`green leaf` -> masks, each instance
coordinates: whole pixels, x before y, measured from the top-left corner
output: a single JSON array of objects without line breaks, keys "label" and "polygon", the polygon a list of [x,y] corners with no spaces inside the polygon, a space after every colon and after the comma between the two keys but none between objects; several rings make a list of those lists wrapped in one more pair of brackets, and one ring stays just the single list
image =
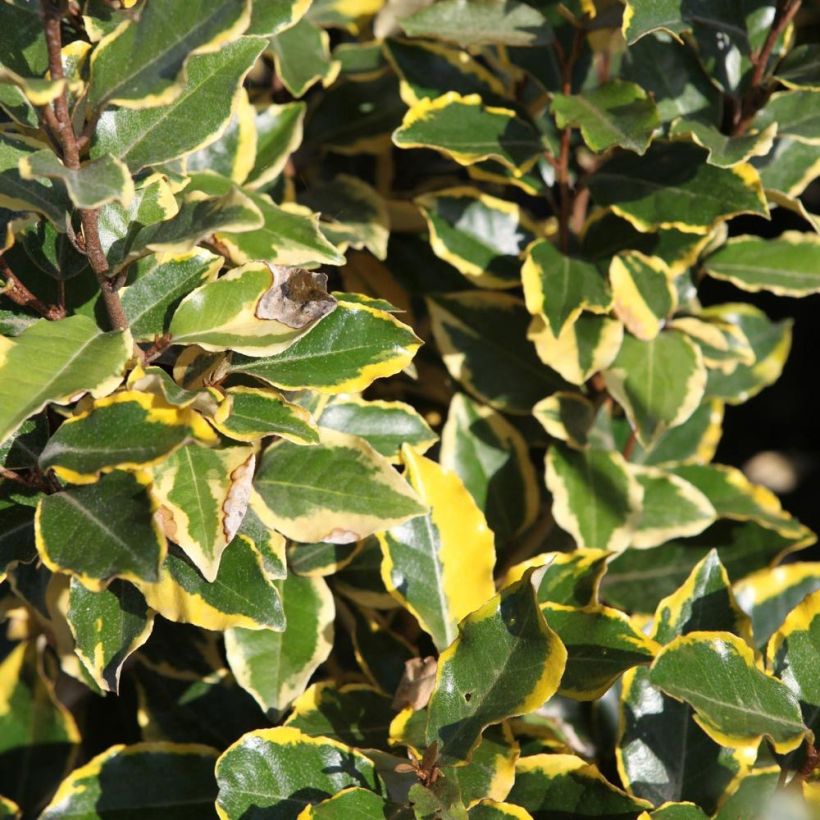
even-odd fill
[{"label": "green leaf", "polygon": [[775,93],[768,101],[763,109],[758,113],[753,122],[753,126],[762,129],[776,124],[778,136],[788,138],[811,145],[820,145],[820,110],[816,93],[812,91],[799,90]]},{"label": "green leaf", "polygon": [[672,314],[677,306],[677,295],[671,272],[660,258],[646,256],[635,250],[614,256],[609,269],[614,311],[630,333],[645,342],[657,337],[666,321],[668,316]]},{"label": "green leaf", "polygon": [[220,816],[232,820],[267,817],[294,818],[309,804],[319,802],[348,787],[362,786],[380,794],[381,784],[372,762],[361,753],[342,743],[325,738],[313,738],[292,727],[278,727],[249,733],[226,750],[217,762],[216,775],[219,790],[217,805]]},{"label": "green leaf", "polygon": [[729,281],[744,290],[753,292],[764,290],[772,292],[778,295],[800,297],[820,291],[820,238],[815,234],[787,231],[774,240],[750,236],[735,237],[704,261],[704,268],[713,277]]},{"label": "green leaf", "polygon": [[46,145],[33,141],[25,141],[10,134],[2,133],[0,137],[0,206],[17,211],[34,211],[47,217],[60,231],[64,230],[65,215],[70,209],[70,201],[61,182],[56,183],[35,179],[27,180],[22,177],[19,170],[20,163],[41,151]]},{"label": "green leaf", "polygon": [[572,447],[580,449],[587,445],[589,432],[595,420],[595,407],[590,401],[580,394],[561,391],[540,401],[533,409],[533,415],[551,437],[566,442]]},{"label": "green leaf", "polygon": [[[681,35],[690,33],[702,64],[715,83],[729,94],[738,95],[744,91],[743,85],[752,69],[752,55],[760,52],[769,33],[774,7],[768,3],[762,6],[744,3],[737,7],[730,4],[701,2],[689,0],[663,0],[649,4],[630,1],[625,12],[623,30],[630,44],[648,32],[663,29],[680,39]],[[783,45],[785,39],[782,34],[778,39]],[[779,52],[775,41],[775,55]]]},{"label": "green leaf", "polygon": [[358,178],[345,174],[339,174],[325,184],[313,186],[299,196],[300,203],[322,213],[322,231],[342,252],[350,247],[369,250],[375,257],[382,260],[386,258],[389,233],[389,215],[385,200],[373,187]]},{"label": "green leaf", "polygon": [[648,147],[654,130],[661,122],[654,102],[641,87],[633,83],[615,80],[583,93],[575,95],[556,94],[553,98],[551,108],[559,128],[570,126],[578,127],[586,144],[594,151],[601,152],[616,145],[642,155]]},{"label": "green leaf", "polygon": [[595,265],[580,259],[563,255],[550,241],[542,239],[530,246],[521,272],[527,309],[532,314],[545,316],[553,333],[558,337],[566,325],[574,323],[585,310],[595,313],[607,313],[612,305],[612,298],[605,279]]},{"label": "green leaf", "polygon": [[268,0],[262,3],[253,3],[251,18],[246,33],[260,35],[271,36],[295,24],[307,12],[309,5],[299,0]]},{"label": "green leaf", "polygon": [[456,473],[487,519],[487,523],[496,536],[500,548],[532,524],[537,516],[539,507],[538,481],[529,454],[529,449],[522,435],[500,414],[488,407],[477,403],[458,392],[452,399],[443,433],[439,460],[442,467]]},{"label": "green leaf", "polygon": [[[156,172],[135,183],[134,195],[127,208],[117,203],[110,203],[99,210],[98,227],[102,248],[105,253],[111,270],[117,271],[131,254],[137,257],[146,253],[145,242],[149,240],[136,241],[136,237],[144,228],[176,217],[180,211],[180,205],[175,197],[169,178]],[[147,230],[143,236],[151,236]]]},{"label": "green leaf", "polygon": [[[397,373],[409,364],[421,343],[410,327],[400,322],[390,314],[367,305],[350,302],[340,299],[335,310],[282,353],[268,358],[248,358],[235,355],[231,368],[233,372],[254,376],[282,389],[291,390],[308,389],[331,394],[362,391],[374,381]],[[338,342],[340,338],[345,340],[344,348],[340,348]]]},{"label": "green leaf", "polygon": [[40,454],[48,441],[49,431],[47,420],[43,413],[39,413],[21,424],[13,435],[7,438],[0,448],[0,465],[10,469],[18,469],[24,467],[33,467],[37,465]]},{"label": "green leaf", "polygon": [[191,560],[180,549],[172,548],[163,562],[158,581],[151,583],[139,582],[138,586],[150,607],[167,619],[217,631],[238,627],[254,630],[285,630],[285,618],[281,598],[275,583],[268,576],[263,556],[255,546],[242,537],[233,540],[222,556],[217,573],[211,581],[206,581]]},{"label": "green leaf", "polygon": [[[362,151],[367,153],[380,152],[389,142],[391,132],[400,124],[406,108],[398,93],[398,81],[391,73],[386,74],[366,82],[338,81],[324,94],[311,111],[306,130],[306,145],[323,151],[336,148],[350,154]],[[374,106],[373,99],[379,100],[381,104]]]},{"label": "green leaf", "polygon": [[21,811],[18,805],[13,801],[7,798],[0,796],[0,817],[10,817],[14,820],[18,820],[21,815]]},{"label": "green leaf", "polygon": [[328,737],[350,745],[362,748],[382,748],[386,745],[388,727],[394,715],[390,699],[367,684],[348,684],[340,687],[328,681],[310,686],[293,704],[293,711],[284,724],[295,728],[308,735]]},{"label": "green leaf", "polygon": [[773,76],[780,82],[791,89],[802,88],[816,91],[820,90],[820,48],[817,44],[808,43],[794,46],[778,65]]},{"label": "green leaf", "polygon": [[381,796],[370,790],[360,787],[349,787],[314,805],[306,806],[299,816],[303,820],[352,820],[352,818],[374,818],[386,815],[389,810],[386,802]]},{"label": "green leaf", "polygon": [[574,816],[588,818],[619,818],[635,820],[642,811],[652,808],[650,803],[633,797],[609,783],[600,773],[595,766],[571,754],[537,754],[521,758],[516,765],[516,781],[508,798],[509,802],[524,808],[535,817],[558,817],[568,812]]},{"label": "green leaf", "polygon": [[467,820],[466,808],[459,793],[458,784],[444,777],[426,786],[421,783],[417,783],[411,786],[408,793],[408,799],[413,808],[413,813],[416,820],[437,820],[441,817],[445,820]]},{"label": "green leaf", "polygon": [[657,546],[677,538],[696,535],[704,530],[715,521],[717,514],[709,498],[694,485],[673,474],[655,467],[639,467],[635,465],[630,469],[644,490],[640,515],[634,527],[630,546],[643,549]]},{"label": "green leaf", "polygon": [[567,651],[566,667],[561,679],[559,693],[579,700],[593,700],[602,696],[625,671],[637,665],[651,663],[656,651],[656,645],[634,627],[627,616],[618,610],[594,604],[579,608],[548,603],[541,606],[547,623],[557,634]]},{"label": "green leaf", "polygon": [[238,183],[244,182],[254,165],[257,145],[256,120],[256,110],[250,102],[246,91],[242,89],[236,97],[232,117],[217,139],[192,154],[187,155],[184,160],[184,166],[187,173],[210,170]]},{"label": "green leaf", "polygon": [[816,159],[816,147],[787,138],[776,140],[773,148],[765,158],[754,158],[753,163],[759,173],[765,189],[769,192],[778,193],[782,196],[796,197],[801,195],[807,187],[820,173],[820,164]]},{"label": "green leaf", "polygon": [[[511,716],[526,713],[538,708],[555,693],[563,671],[566,658],[564,647],[547,625],[537,605],[529,573],[520,581],[506,588],[462,621],[457,639],[440,655],[435,688],[428,707],[427,743],[438,742],[441,760],[453,762],[468,760],[485,727]],[[485,663],[488,656],[496,659],[492,666]]]},{"label": "green leaf", "polygon": [[542,365],[525,337],[529,318],[523,302],[507,294],[474,291],[455,294],[437,295],[428,299],[434,337],[451,375],[478,398],[497,409],[520,415],[528,414],[534,404],[544,396],[566,385],[555,373]]},{"label": "green leaf", "polygon": [[455,91],[462,95],[479,94],[489,105],[501,104],[505,96],[504,86],[499,79],[465,51],[440,44],[418,41],[387,40],[384,45],[385,55],[400,78],[400,95],[409,107],[424,98],[436,98],[449,91]]},{"label": "green leaf", "polygon": [[354,42],[342,42],[334,48],[333,55],[341,64],[341,74],[353,79],[365,81],[373,79],[382,75],[388,65],[380,42],[376,41],[366,42]]},{"label": "green leaf", "polygon": [[119,292],[131,333],[136,341],[152,341],[156,337],[167,332],[172,314],[182,298],[199,286],[215,278],[222,263],[221,258],[201,248],[197,248],[187,253],[167,259],[152,255],[132,265],[129,272],[129,284]]},{"label": "green leaf", "polygon": [[181,447],[149,471],[152,482],[149,493],[161,510],[161,521],[167,535],[182,548],[207,581],[212,582],[216,579],[222,553],[235,535],[245,514],[249,501],[255,461],[252,447],[239,446],[211,449],[194,444]]},{"label": "green leaf", "polygon": [[37,557],[34,531],[34,515],[38,494],[31,493],[31,497],[17,495],[10,487],[4,486],[0,495],[0,578],[4,575],[9,565],[15,562],[31,562]]},{"label": "green leaf", "polygon": [[20,162],[19,171],[22,179],[30,180],[44,177],[63,180],[71,200],[78,208],[96,208],[109,202],[118,201],[127,207],[134,194],[134,185],[127,168],[121,161],[109,155],[104,155],[83,164],[77,169],[72,169],[65,166],[49,148],[23,157]]},{"label": "green leaf", "polygon": [[88,391],[97,396],[111,392],[121,381],[123,368],[131,353],[131,339],[127,332],[101,333],[93,321],[85,316],[73,316],[58,322],[38,321],[13,340],[7,337],[0,338],[0,379],[3,383],[4,399],[0,411],[0,443],[12,434],[26,418],[43,409],[47,403],[66,404],[79,394]]},{"label": "green leaf", "polygon": [[721,221],[733,216],[746,213],[767,216],[768,210],[758,174],[749,164],[739,164],[727,170],[706,164],[706,151],[692,144],[681,142],[655,142],[643,157],[627,153],[617,154],[603,165],[589,180],[590,191],[597,204],[611,208],[618,215],[632,223],[640,231],[646,232],[662,228],[676,228],[683,231],[704,234]]},{"label": "green leaf", "polygon": [[640,232],[628,221],[609,211],[596,211],[585,227],[581,242],[581,250],[592,261],[609,265],[612,256],[622,251],[635,250],[649,256],[658,257],[664,261],[675,276],[683,273],[696,262],[701,252],[710,243],[710,236],[682,231],[675,228],[661,229],[651,233]]},{"label": "green leaf", "polygon": [[445,771],[445,776],[456,780],[464,804],[469,806],[482,799],[502,800],[506,797],[513,785],[515,774],[515,764],[519,756],[520,749],[507,722],[493,725],[484,730],[481,741],[475,749],[468,765],[448,767]]},{"label": "green leaf", "polygon": [[622,550],[630,544],[633,528],[640,514],[643,489],[619,453],[595,450],[577,451],[557,442],[548,449],[546,467],[546,483],[553,497],[553,514],[558,525],[571,534],[578,544],[598,549]]},{"label": "green leaf", "polygon": [[470,807],[468,814],[470,820],[510,820],[531,820],[532,815],[519,806],[509,803],[496,801],[489,799],[482,799]]},{"label": "green leaf", "polygon": [[[181,91],[171,100],[157,99],[155,107],[134,109],[123,107],[104,111],[99,119],[91,150],[92,158],[110,154],[123,162],[135,173],[146,166],[160,164],[196,151],[217,139],[230,120],[234,99],[245,76],[255,62],[267,41],[259,37],[240,37],[212,52],[193,54],[187,64],[187,77]],[[200,11],[201,0],[190,5],[191,13],[207,20],[211,15]],[[240,0],[231,0],[224,10],[214,7],[211,14],[221,14],[244,3]],[[152,48],[141,48],[136,53],[139,60],[147,59],[154,53]],[[139,32],[140,25],[133,27]]]},{"label": "green leaf", "polygon": [[649,683],[649,670],[638,668],[625,673],[622,689],[623,728],[617,751],[619,772],[624,783],[631,793],[657,804],[678,798],[694,801],[712,812],[729,785],[741,770],[741,762],[734,750],[718,745],[693,721],[691,707],[664,695]]},{"label": "green leaf", "polygon": [[257,553],[261,556],[265,575],[272,580],[280,580],[286,578],[288,573],[286,562],[286,542],[283,536],[276,532],[270,520],[270,514],[261,497],[256,491],[252,490],[246,512],[235,537],[244,540],[254,548]]},{"label": "green leaf", "polygon": [[706,368],[719,370],[722,374],[731,374],[739,364],[750,366],[755,363],[755,354],[749,342],[738,325],[724,321],[716,317],[704,319],[684,316],[670,322],[669,327],[683,332],[700,348]]},{"label": "green leaf", "polygon": [[175,312],[168,329],[175,344],[196,344],[208,351],[231,350],[253,356],[271,356],[285,350],[336,306],[335,300],[323,289],[327,278],[322,274],[312,274],[259,263],[252,263],[232,270],[217,280],[204,284],[184,298]]},{"label": "green leaf", "polygon": [[716,370],[710,370],[705,395],[720,398],[731,404],[738,404],[744,402],[778,379],[790,351],[792,320],[786,319],[772,323],[761,310],[751,305],[740,303],[732,303],[706,308],[702,314],[705,318],[714,318],[737,325],[751,346],[755,359],[752,365],[738,364],[728,375]]},{"label": "green leaf", "polygon": [[270,511],[277,530],[293,540],[310,543],[329,540],[344,543],[360,540],[379,529],[390,527],[427,511],[414,492],[382,456],[363,440],[355,436],[325,429],[320,432],[320,444],[306,448],[284,441],[273,444],[266,452],[255,480],[256,487]]},{"label": "green leaf", "polygon": [[350,564],[362,549],[362,543],[337,544],[330,542],[318,542],[311,544],[305,544],[291,543],[287,555],[289,569],[303,576],[310,577],[325,577],[334,574]]},{"label": "green leaf", "polygon": [[281,598],[287,629],[281,631],[235,628],[226,630],[225,640],[228,663],[239,684],[252,695],[261,708],[273,718],[280,716],[292,701],[303,692],[317,667],[327,659],[333,644],[334,601],[326,582],[321,578],[304,578],[291,573],[285,579],[274,582]]},{"label": "green leaf", "polygon": [[788,553],[813,544],[817,538],[808,530],[795,537],[785,537],[754,522],[733,522],[724,520],[717,522],[698,536],[671,542],[649,550],[628,550],[616,556],[611,562],[603,582],[603,595],[607,602],[631,611],[647,613],[651,611],[663,597],[672,593],[686,578],[696,564],[715,547],[732,580],[738,580],[754,571],[776,563]]},{"label": "green leaf", "polygon": [[202,0],[197,0],[182,7],[169,8],[161,4],[149,4],[140,10],[139,19],[119,26],[96,46],[92,57],[88,104],[97,110],[109,104],[130,108],[146,108],[170,102],[182,92],[186,78],[186,65],[192,55],[215,52],[239,36],[247,26],[250,18],[250,4],[244,0],[231,0],[216,7]]},{"label": "green leaf", "polygon": [[[259,709],[253,698],[241,689],[222,661],[216,639],[217,633],[206,633],[192,627],[185,627],[158,619],[157,624],[165,624],[163,652],[153,654],[149,660],[144,647],[136,656],[136,662],[128,670],[135,685],[141,714],[141,732],[144,740],[184,743],[205,743],[218,749],[226,747],[244,733],[258,727],[260,720]],[[156,643],[156,633],[146,648]],[[198,651],[206,647],[207,654],[198,655]],[[206,642],[201,637],[205,635],[210,635]]]},{"label": "green leaf", "polygon": [[650,32],[661,30],[678,35],[690,29],[683,16],[684,3],[680,0],[663,0],[650,4],[628,0],[623,22],[623,33],[630,45]]},{"label": "green leaf", "polygon": [[366,401],[356,396],[342,396],[333,399],[325,406],[318,421],[319,426],[358,436],[366,441],[381,455],[393,461],[398,461],[402,444],[407,444],[421,455],[439,439],[423,418],[409,405],[402,402],[386,401]]},{"label": "green leaf", "polygon": [[[238,264],[259,260],[264,260],[271,264],[287,266],[306,266],[314,267],[319,264],[339,265],[345,259],[319,229],[319,216],[302,207],[291,203],[281,207],[275,204],[267,195],[246,191],[247,196],[256,210],[261,214],[263,224],[252,226],[259,229],[250,231],[244,226],[216,228],[217,237],[229,251],[232,259]],[[212,174],[197,174],[191,184],[200,190],[212,193],[222,193],[231,185],[230,181]]]},{"label": "green leaf", "polygon": [[764,735],[770,739],[776,751],[785,754],[800,745],[806,732],[796,697],[783,683],[758,668],[751,648],[739,638],[727,632],[693,632],[677,638],[661,650],[652,666],[649,681],[667,694],[690,704],[695,711],[695,721],[716,742],[735,747],[757,748]]},{"label": "green leaf", "polygon": [[[733,751],[715,743],[697,724],[693,724],[691,707],[660,693],[649,681],[649,670],[638,668],[624,675],[621,699],[622,723],[616,754],[623,781],[634,794],[657,803],[676,800],[692,800],[712,812],[730,782],[741,767],[741,759]],[[739,609],[732,594],[727,574],[716,553],[713,549],[695,567],[680,588],[660,602],[655,615],[652,637],[663,645],[678,636],[703,629],[732,631],[745,637],[750,635],[748,620]]]},{"label": "green leaf", "polygon": [[420,625],[432,638],[437,648],[444,649],[454,640],[458,623],[492,596],[494,591],[492,571],[495,560],[493,536],[481,511],[456,474],[450,473],[434,462],[419,455],[408,446],[402,450],[407,480],[422,502],[429,506],[430,512],[378,533],[383,556],[381,575],[387,591],[416,617]]},{"label": "green leaf", "polygon": [[271,47],[274,57],[276,74],[281,80],[286,89],[295,97],[302,97],[312,85],[320,81],[325,86],[329,86],[335,79],[341,67],[339,63],[331,58],[328,34],[306,18],[302,18],[298,22],[277,34],[271,39]]},{"label": "green leaf", "polygon": [[[153,581],[157,579],[166,548],[166,541],[152,517],[154,508],[144,487],[131,474],[116,472],[102,477],[97,483],[42,497],[38,507],[35,523],[38,552],[44,563],[53,571],[70,572],[91,589],[101,589],[110,578]],[[83,533],[78,541],[77,533]]]},{"label": "green leaf", "polygon": [[90,591],[76,580],[72,578],[69,589],[66,617],[76,644],[76,653],[96,684],[104,691],[118,692],[122,665],[130,655],[148,640],[153,627],[154,614],[149,610],[143,597],[134,587],[124,581],[116,580],[99,592]]},{"label": "green leaf", "polygon": [[222,230],[251,231],[262,226],[262,215],[250,198],[235,187],[223,195],[208,198],[192,193],[184,196],[178,213],[170,219],[147,226],[135,232],[127,248],[130,256],[143,255],[149,250],[177,253],[191,251],[200,240]]},{"label": "green leaf", "polygon": [[462,96],[455,92],[449,92],[433,100],[423,98],[406,112],[400,128],[393,133],[393,143],[401,148],[429,148],[440,152],[462,165],[470,165],[486,159],[494,159],[520,175],[532,165],[545,149],[535,129],[509,109],[485,106],[477,94]]},{"label": "green leaf", "polygon": [[308,411],[296,404],[289,402],[277,391],[265,388],[236,386],[228,388],[218,410],[211,421],[219,432],[235,440],[251,443],[268,436],[276,435],[298,444],[316,444],[319,440],[316,424]]},{"label": "green leaf", "polygon": [[282,173],[290,155],[301,144],[306,106],[304,102],[292,102],[279,105],[270,105],[255,113],[255,128],[257,135],[257,141],[255,159],[247,178],[247,185],[252,188],[259,188],[274,180]]},{"label": "green leaf", "polygon": [[816,734],[820,726],[820,688],[816,672],[817,657],[820,650],[820,594],[816,591],[807,596],[792,609],[780,627],[772,636],[767,649],[767,656],[770,668],[794,693],[799,701],[805,725]]},{"label": "green leaf", "polygon": [[577,607],[585,607],[597,602],[598,587],[605,572],[607,562],[611,554],[601,550],[589,549],[581,547],[566,553],[562,552],[544,553],[535,556],[510,568],[504,578],[504,583],[509,583],[519,579],[528,568],[536,568],[535,580],[538,603],[552,603]]},{"label": "green leaf", "polygon": [[735,584],[734,591],[739,605],[751,618],[755,646],[762,649],[773,635],[781,626],[791,610],[820,588],[820,562],[794,562],[763,572],[754,573]]},{"label": "green leaf", "polygon": [[67,481],[83,484],[93,482],[101,472],[109,472],[114,469],[134,469],[154,464],[187,442],[199,440],[207,444],[216,444],[216,436],[198,414],[191,409],[174,407],[156,395],[135,391],[122,391],[86,404],[76,414],[65,421],[51,438],[41,454],[39,462],[42,469],[54,469],[58,476]]},{"label": "green leaf", "polygon": [[168,818],[181,815],[205,817],[210,814],[216,793],[212,770],[218,752],[206,746],[190,744],[140,743],[129,746],[115,745],[74,771],[61,785],[58,791],[41,816],[45,820],[61,820],[73,817],[96,817],[103,813],[137,816],[159,813]]},{"label": "green leaf", "polygon": [[400,18],[399,24],[406,34],[412,37],[430,37],[454,42],[463,47],[486,45],[532,46],[549,44],[553,38],[551,27],[544,16],[534,8],[516,0],[504,2],[497,0],[469,0],[463,3],[456,0],[443,0],[433,5],[423,8],[408,16]]},{"label": "green leaf", "polygon": [[74,749],[81,739],[77,725],[72,715],[56,698],[53,686],[46,676],[34,641],[14,645],[0,663],[0,753],[3,763],[0,767],[0,789],[22,807],[33,813],[40,808],[44,795],[51,793],[70,765]]},{"label": "green leaf", "polygon": [[673,331],[661,333],[652,340],[642,341],[628,334],[624,337],[619,353],[603,376],[608,390],[624,409],[641,443],[648,446],[667,430],[683,423],[692,415],[702,400],[706,383],[706,371],[700,351],[687,337]]},{"label": "green leaf", "polygon": [[422,196],[416,199],[429,228],[431,246],[438,257],[451,264],[477,284],[489,288],[505,288],[515,286],[520,282],[520,258],[534,238],[534,226],[523,215],[517,204],[490,196],[472,187],[457,187]]},{"label": "green leaf", "polygon": [[673,123],[669,132],[670,136],[687,136],[695,143],[708,151],[707,162],[720,168],[729,168],[757,156],[766,156],[771,149],[778,128],[774,123],[761,130],[736,136],[728,136],[723,134],[716,125],[698,120],[680,118]]},{"label": "green leaf", "polygon": [[624,328],[621,322],[608,317],[583,312],[572,324],[566,324],[557,337],[553,333],[542,314],[534,316],[527,331],[527,339],[532,342],[540,361],[556,371],[571,384],[581,385],[598,372],[609,366],[617,355],[624,337]]},{"label": "green leaf", "polygon": [[656,36],[642,38],[625,50],[621,72],[623,79],[636,83],[653,96],[661,123],[667,123],[680,117],[701,118],[708,121],[718,117],[720,102],[720,93],[710,82],[698,61],[693,49],[668,37]]},{"label": "green leaf", "polygon": [[770,817],[805,816],[805,812],[808,807],[802,798],[798,798],[799,805],[790,792],[778,787],[782,770],[777,766],[767,766],[758,769],[754,769],[733,784],[725,801],[721,804],[720,809],[714,816],[715,820],[733,820],[739,816],[751,820],[765,820]]},{"label": "green leaf", "polygon": [[795,519],[782,509],[779,499],[772,492],[761,486],[755,485],[748,481],[739,469],[723,465],[705,465],[691,464],[675,466],[674,472],[692,484],[708,497],[719,517],[742,521],[752,520],[785,536],[797,538],[805,534],[805,528]]}]

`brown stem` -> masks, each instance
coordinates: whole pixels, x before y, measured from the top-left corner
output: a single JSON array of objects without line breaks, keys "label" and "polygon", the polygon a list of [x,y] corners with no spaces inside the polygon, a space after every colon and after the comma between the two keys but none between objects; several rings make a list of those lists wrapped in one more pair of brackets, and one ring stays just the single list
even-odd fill
[{"label": "brown stem", "polygon": [[762,87],[764,76],[772,53],[779,39],[785,30],[792,21],[802,5],[802,0],[781,0],[773,22],[763,46],[760,51],[752,55],[753,71],[749,86],[736,113],[736,118],[733,129],[733,134],[738,135],[743,134],[753,119],[757,111],[768,95]]},{"label": "brown stem", "polygon": [[622,454],[623,458],[629,462],[634,451],[637,441],[636,431],[632,430],[623,449]]},{"label": "brown stem", "polygon": [[[114,283],[109,278],[110,269],[101,242],[98,225],[98,211],[94,209],[78,209],[83,231],[85,251],[98,282],[112,329],[121,330],[128,328],[128,322]],[[80,169],[80,149],[71,119],[66,89],[53,102],[53,118],[44,113],[45,120],[54,131],[62,148],[63,161],[68,168]],[[64,79],[61,54],[62,46],[61,21],[63,6],[60,0],[42,0],[43,21],[48,53],[49,68],[52,80]]]},{"label": "brown stem", "polygon": [[16,472],[0,465],[0,478],[17,482],[27,486],[31,486],[28,480]]},{"label": "brown stem", "polygon": [[168,334],[164,334],[156,338],[155,342],[146,350],[144,351],[143,358],[143,364],[149,364],[159,357],[170,345],[172,337]]},{"label": "brown stem", "polygon": [[58,320],[65,317],[66,313],[64,305],[48,305],[33,294],[12,271],[4,258],[0,255],[0,275],[5,279],[6,285],[0,293],[16,304],[32,309],[45,318],[51,320]]},{"label": "brown stem", "polygon": [[[806,751],[806,757],[803,766],[796,772],[794,776],[788,784],[788,788],[795,788],[800,786],[808,780],[820,763],[820,749],[816,748],[813,744],[808,744]],[[782,783],[781,787],[786,785]]]},{"label": "brown stem", "polygon": [[[569,250],[570,220],[573,208],[573,194],[570,186],[569,174],[572,126],[567,126],[561,131],[559,156],[556,171],[559,193],[559,241],[562,252],[566,254]],[[572,75],[575,63],[580,55],[585,37],[585,29],[579,25],[575,32],[570,53],[567,55],[556,39],[555,43],[556,51],[561,63],[562,85],[562,94],[569,96],[572,92]]]}]

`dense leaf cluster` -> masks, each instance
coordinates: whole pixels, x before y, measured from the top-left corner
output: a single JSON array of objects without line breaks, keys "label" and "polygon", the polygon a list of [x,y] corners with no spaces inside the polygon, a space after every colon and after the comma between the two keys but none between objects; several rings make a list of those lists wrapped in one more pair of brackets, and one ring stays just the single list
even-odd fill
[{"label": "dense leaf cluster", "polygon": [[[734,467],[713,463],[726,404],[745,402],[777,379],[789,352],[792,328],[742,301],[703,307],[697,293],[704,276],[791,297],[820,292],[820,221],[800,198],[820,172],[820,46],[810,40],[818,15],[788,0],[0,0],[0,816],[58,818],[519,818],[811,818],[819,812],[820,562],[785,560],[816,537]],[[780,207],[804,228],[765,239],[732,226],[741,214],[752,231]]]}]

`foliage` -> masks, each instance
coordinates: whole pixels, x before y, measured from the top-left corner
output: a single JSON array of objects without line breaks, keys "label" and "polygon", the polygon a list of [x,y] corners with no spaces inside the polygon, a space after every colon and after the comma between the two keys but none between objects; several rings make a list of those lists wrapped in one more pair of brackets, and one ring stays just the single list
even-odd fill
[{"label": "foliage", "polygon": [[[820,728],[820,562],[783,560],[816,540],[772,495],[732,467],[713,463],[726,405],[748,400],[778,379],[789,351],[792,327],[743,302],[703,306],[698,293],[705,276],[788,297],[820,292],[820,221],[800,198],[820,170],[820,55],[800,0],[436,0],[0,0],[0,615],[0,817],[302,818],[810,817],[820,810],[815,734]],[[793,212],[796,229],[765,239],[764,221],[776,207]]]}]

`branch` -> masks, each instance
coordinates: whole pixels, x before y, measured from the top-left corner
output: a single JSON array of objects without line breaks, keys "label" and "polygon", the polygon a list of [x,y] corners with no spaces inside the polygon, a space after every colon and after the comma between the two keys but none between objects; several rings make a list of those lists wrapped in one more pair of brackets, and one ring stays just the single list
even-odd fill
[{"label": "branch", "polygon": [[[98,282],[112,329],[121,330],[128,328],[128,322],[114,283],[109,278],[109,267],[99,234],[97,209],[78,209],[83,230],[85,251]],[[68,168],[80,169],[80,150],[68,106],[66,88],[54,101],[53,118],[44,113],[45,120],[55,132],[62,149],[63,161]],[[49,68],[52,80],[64,79],[61,53],[62,47],[61,19],[62,7],[59,0],[41,0],[44,29],[48,53]]]},{"label": "branch", "polygon": [[763,46],[759,51],[751,56],[753,71],[749,86],[738,109],[735,123],[733,129],[733,135],[743,134],[751,122],[768,93],[765,93],[762,87],[764,75],[777,42],[792,21],[802,5],[802,0],[781,0],[773,22]]},{"label": "branch", "polygon": [[[570,219],[572,211],[572,195],[569,182],[569,173],[572,127],[567,125],[561,132],[560,151],[556,171],[560,197],[559,226],[559,239],[562,252],[566,254],[569,249],[569,239]],[[586,33],[583,27],[579,26],[575,31],[570,53],[568,57],[556,38],[555,47],[561,64],[562,82],[562,93],[569,96],[572,92],[572,75],[575,64],[581,52]]]},{"label": "branch", "polygon": [[65,308],[59,305],[48,305],[32,293],[13,272],[4,258],[0,255],[0,274],[6,281],[6,286],[0,292],[14,303],[31,309],[47,319],[54,320],[65,318],[66,313]]}]

